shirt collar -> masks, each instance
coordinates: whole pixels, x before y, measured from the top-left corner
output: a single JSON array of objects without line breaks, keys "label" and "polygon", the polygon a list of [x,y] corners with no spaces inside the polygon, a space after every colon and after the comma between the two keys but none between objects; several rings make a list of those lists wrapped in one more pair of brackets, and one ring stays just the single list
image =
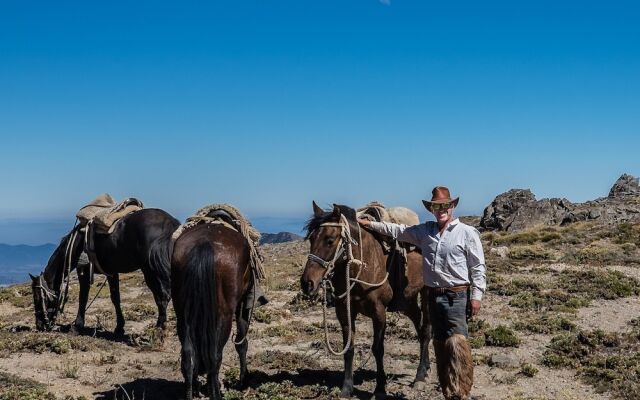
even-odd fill
[{"label": "shirt collar", "polygon": [[459,222],[459,218],[456,218],[448,224],[447,229],[447,230],[451,231],[460,221]]}]

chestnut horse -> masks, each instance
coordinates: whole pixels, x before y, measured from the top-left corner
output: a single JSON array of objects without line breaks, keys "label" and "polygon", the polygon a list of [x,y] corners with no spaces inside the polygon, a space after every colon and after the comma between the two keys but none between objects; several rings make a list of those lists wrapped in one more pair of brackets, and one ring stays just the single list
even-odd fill
[{"label": "chestnut horse", "polygon": [[[148,208],[137,211],[127,215],[118,222],[113,232],[109,234],[95,234],[93,239],[96,257],[100,265],[95,272],[107,275],[111,299],[115,307],[117,323],[114,333],[123,335],[125,322],[120,303],[119,273],[126,273],[141,269],[147,285],[153,294],[158,310],[158,317],[156,326],[160,335],[164,329],[166,320],[166,309],[170,299],[170,242],[172,234],[180,224],[176,219],[161,209]],[[71,271],[77,267],[79,258],[85,246],[84,227],[77,226],[64,237],[50,258],[43,272],[37,277],[31,276],[36,325],[39,330],[50,330],[54,328],[57,316],[64,308]],[[91,282],[90,271],[78,270],[78,277],[80,289],[78,310],[76,318],[71,328],[76,332],[84,327],[86,310]]]},{"label": "chestnut horse", "polygon": [[218,378],[224,347],[229,338],[235,313],[239,341],[234,343],[240,359],[240,386],[244,385],[247,372],[246,355],[248,344],[246,340],[250,317],[250,311],[241,301],[255,283],[252,278],[254,274],[250,266],[250,247],[248,241],[241,233],[222,224],[200,224],[184,231],[175,241],[171,265],[172,297],[177,319],[177,330],[181,345],[181,368],[185,383],[185,398],[189,400],[193,398],[194,385],[197,396],[199,390],[198,375],[206,374],[208,390],[211,399],[223,399]]},{"label": "chestnut horse", "polygon": [[[372,319],[374,332],[372,349],[377,365],[376,385],[374,393],[377,397],[386,395],[386,376],[383,362],[387,307],[393,297],[393,289],[387,279],[387,268],[392,266],[392,257],[385,253],[381,242],[371,233],[361,228],[357,222],[355,210],[343,205],[334,205],[333,211],[325,212],[313,202],[314,215],[307,223],[307,237],[310,241],[310,254],[301,278],[302,291],[308,294],[315,294],[321,286],[331,286],[335,289],[336,301],[335,306],[336,314],[342,329],[343,349],[339,352],[332,350],[327,337],[327,345],[332,354],[344,354],[344,378],[340,397],[351,397],[353,390],[353,367],[355,324],[357,315],[362,314]],[[425,287],[422,276],[422,256],[418,251],[407,252],[407,284],[404,288],[404,299],[408,303],[402,312],[410,318],[416,330],[420,345],[420,360],[414,382],[425,381],[429,367],[428,348],[431,332],[426,305]],[[418,306],[418,293],[421,293],[422,304]]]}]

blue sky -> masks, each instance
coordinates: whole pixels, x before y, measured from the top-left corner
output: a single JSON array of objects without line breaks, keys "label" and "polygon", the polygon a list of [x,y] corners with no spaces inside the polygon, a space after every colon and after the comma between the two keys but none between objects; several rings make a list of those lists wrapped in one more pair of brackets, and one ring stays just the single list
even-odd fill
[{"label": "blue sky", "polygon": [[433,186],[444,184],[462,198],[459,212],[478,214],[496,195],[516,186],[530,188],[539,197],[564,197],[576,202],[604,196],[621,173],[640,175],[640,23],[640,9],[636,2],[544,1],[305,1],[161,2],[41,2],[20,0],[1,2],[0,15],[0,241],[6,238],[1,227],[22,219],[72,220],[75,210],[101,192],[110,192],[115,198],[139,197],[149,206],[164,208],[181,218],[205,204],[229,201],[254,219],[306,217],[313,199],[326,206],[334,202],[357,206],[374,199],[416,209]]}]

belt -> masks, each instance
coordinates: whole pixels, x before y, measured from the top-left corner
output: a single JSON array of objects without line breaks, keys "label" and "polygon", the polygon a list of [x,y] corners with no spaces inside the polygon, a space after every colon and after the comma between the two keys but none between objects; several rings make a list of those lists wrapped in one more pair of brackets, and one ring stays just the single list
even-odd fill
[{"label": "belt", "polygon": [[435,296],[445,294],[448,292],[458,293],[467,291],[469,289],[469,285],[461,285],[459,286],[445,287],[439,288],[427,287],[427,293],[431,296]]}]

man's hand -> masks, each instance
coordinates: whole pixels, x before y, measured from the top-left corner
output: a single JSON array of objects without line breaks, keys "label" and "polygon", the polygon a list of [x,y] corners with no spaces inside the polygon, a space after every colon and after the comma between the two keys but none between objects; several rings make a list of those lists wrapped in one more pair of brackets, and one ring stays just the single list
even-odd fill
[{"label": "man's hand", "polygon": [[358,223],[364,227],[368,227],[371,223],[371,221],[367,219],[363,218],[357,218]]},{"label": "man's hand", "polygon": [[479,312],[481,308],[481,301],[472,299],[470,302],[471,308],[471,317],[472,317],[476,316]]}]

